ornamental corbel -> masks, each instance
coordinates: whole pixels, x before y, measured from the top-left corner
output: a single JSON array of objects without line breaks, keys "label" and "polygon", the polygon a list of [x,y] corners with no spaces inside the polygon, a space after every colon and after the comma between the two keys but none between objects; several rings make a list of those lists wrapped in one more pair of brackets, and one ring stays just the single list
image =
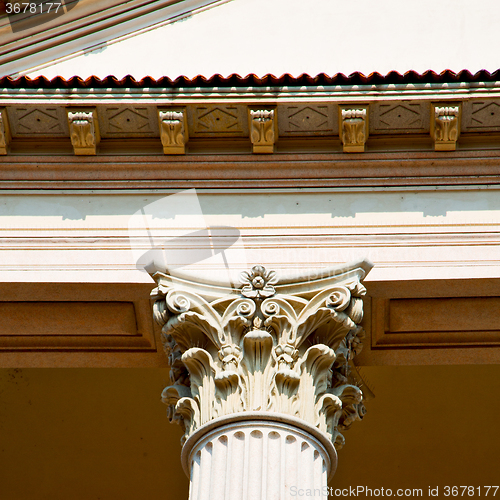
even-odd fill
[{"label": "ornamental corbel", "polygon": [[340,106],[339,111],[339,132],[341,141],[343,145],[343,151],[353,153],[364,152],[367,139],[369,134],[368,111],[368,105],[353,105],[351,106]]},{"label": "ornamental corbel", "polygon": [[253,147],[253,153],[263,153],[265,154],[274,153],[275,146],[278,136],[277,115],[274,109],[260,109],[249,109],[249,123],[250,137]]},{"label": "ornamental corbel", "polygon": [[167,108],[165,109],[159,109],[158,112],[160,136],[162,142],[164,154],[185,154],[185,146],[188,141],[188,129],[185,108]]},{"label": "ornamental corbel", "polygon": [[73,146],[75,155],[96,155],[98,145],[100,141],[100,135],[96,108],[80,108],[82,109],[68,108],[67,113],[71,141]]},{"label": "ornamental corbel", "polygon": [[453,103],[439,104],[433,103],[431,106],[431,123],[430,132],[434,142],[435,151],[455,151],[458,138],[460,133],[461,113],[461,103]]},{"label": "ornamental corbel", "polygon": [[8,147],[11,140],[11,136],[7,112],[6,108],[2,108],[0,111],[0,155],[6,155],[8,152]]}]

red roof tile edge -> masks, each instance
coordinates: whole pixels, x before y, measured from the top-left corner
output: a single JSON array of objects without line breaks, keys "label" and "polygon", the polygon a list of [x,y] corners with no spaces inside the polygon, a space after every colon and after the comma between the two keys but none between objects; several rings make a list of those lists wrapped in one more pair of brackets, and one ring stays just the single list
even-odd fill
[{"label": "red roof tile edge", "polygon": [[162,77],[156,80],[148,76],[138,81],[130,74],[119,80],[113,76],[108,76],[103,79],[93,76],[85,79],[75,76],[67,80],[59,76],[49,80],[45,76],[40,76],[34,79],[24,76],[13,78],[8,76],[0,78],[0,88],[42,88],[46,89],[61,88],[184,88],[243,87],[306,86],[310,87],[338,85],[348,86],[353,85],[425,84],[430,83],[453,83],[494,82],[500,80],[500,69],[492,73],[482,69],[474,74],[465,69],[457,73],[450,70],[446,70],[440,73],[429,70],[421,74],[414,71],[409,71],[403,74],[393,71],[385,75],[375,72],[367,76],[359,72],[353,73],[347,76],[339,72],[333,76],[322,73],[315,76],[304,74],[297,77],[287,74],[277,77],[271,74],[260,77],[252,73],[244,77],[235,74],[225,77],[217,73],[209,78],[199,75],[191,79],[184,76],[179,77],[173,80],[168,77]]}]

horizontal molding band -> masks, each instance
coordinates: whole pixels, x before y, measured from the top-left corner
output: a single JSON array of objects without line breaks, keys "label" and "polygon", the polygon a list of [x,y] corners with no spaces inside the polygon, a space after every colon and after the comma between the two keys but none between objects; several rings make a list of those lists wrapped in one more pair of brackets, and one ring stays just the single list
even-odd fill
[{"label": "horizontal molding band", "polygon": [[40,156],[11,156],[0,158],[0,189],[92,189],[211,188],[252,188],[257,180],[260,187],[278,188],[301,187],[348,187],[442,185],[500,185],[500,153],[495,151],[489,154],[482,152],[478,154],[463,152],[437,154],[427,153],[342,155],[336,154],[293,155],[278,154],[265,156],[237,155],[196,155],[179,158],[156,156],[100,156],[89,158],[66,156],[62,157]]}]

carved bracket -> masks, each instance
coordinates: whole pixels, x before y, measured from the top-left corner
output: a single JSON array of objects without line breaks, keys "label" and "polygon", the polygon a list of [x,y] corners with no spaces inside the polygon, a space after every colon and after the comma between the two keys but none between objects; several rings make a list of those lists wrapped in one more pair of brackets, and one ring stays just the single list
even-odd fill
[{"label": "carved bracket", "polygon": [[229,288],[215,300],[206,294],[206,285],[200,286],[184,281],[178,287],[171,277],[157,272],[153,276],[159,285],[152,293],[155,320],[161,325],[165,350],[169,358],[171,385],[163,391],[162,399],[168,406],[170,420],[181,424],[185,430],[185,439],[202,425],[218,417],[246,411],[277,412],[300,418],[330,436],[336,447],[342,447],[344,439],[341,433],[364,416],[363,395],[352,359],[361,349],[364,333],[360,325],[363,314],[362,298],[366,290],[360,281],[371,266],[362,263],[332,277],[306,282],[279,284],[275,273],[259,265],[241,275],[242,287],[238,290]]},{"label": "carved bracket", "polygon": [[188,141],[188,131],[185,108],[170,108],[168,109],[158,110],[160,134],[163,147],[164,154],[185,154],[185,145]]},{"label": "carved bracket", "polygon": [[277,116],[274,109],[249,109],[249,122],[250,136],[253,147],[253,153],[262,153],[266,154],[274,152],[274,145],[278,138]]},{"label": "carved bracket", "polygon": [[96,155],[97,150],[97,146],[100,141],[99,129],[96,108],[84,108],[82,109],[68,109],[67,112],[71,141],[73,146],[75,155]]},{"label": "carved bracket", "polygon": [[0,111],[0,155],[6,155],[8,151],[8,147],[11,140],[11,136],[8,118],[6,108],[2,108]]},{"label": "carved bracket", "polygon": [[430,133],[433,138],[436,151],[455,151],[460,131],[461,113],[461,103],[441,105],[433,103],[431,110],[431,122]]},{"label": "carved bracket", "polygon": [[339,110],[339,128],[340,138],[343,145],[343,152],[364,152],[365,148],[365,144],[369,134],[368,117],[368,105],[357,105],[353,106],[341,106]]}]

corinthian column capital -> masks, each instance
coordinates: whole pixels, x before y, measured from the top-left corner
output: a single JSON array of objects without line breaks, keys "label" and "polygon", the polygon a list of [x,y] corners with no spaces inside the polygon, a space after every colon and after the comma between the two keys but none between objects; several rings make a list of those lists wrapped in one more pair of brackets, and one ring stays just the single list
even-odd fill
[{"label": "corinthian column capital", "polygon": [[158,285],[152,292],[155,319],[162,327],[164,346],[169,357],[171,385],[163,391],[162,399],[168,405],[169,420],[179,423],[185,430],[184,441],[198,429],[214,420],[233,415],[245,418],[244,412],[286,415],[326,434],[338,449],[344,442],[343,431],[364,415],[363,396],[352,359],[361,349],[364,334],[360,324],[363,314],[362,297],[366,291],[361,281],[372,266],[366,261],[330,270],[315,276],[301,276],[279,281],[276,273],[258,265],[241,275],[242,287],[228,287],[215,283],[197,283],[157,272],[153,276]]}]

